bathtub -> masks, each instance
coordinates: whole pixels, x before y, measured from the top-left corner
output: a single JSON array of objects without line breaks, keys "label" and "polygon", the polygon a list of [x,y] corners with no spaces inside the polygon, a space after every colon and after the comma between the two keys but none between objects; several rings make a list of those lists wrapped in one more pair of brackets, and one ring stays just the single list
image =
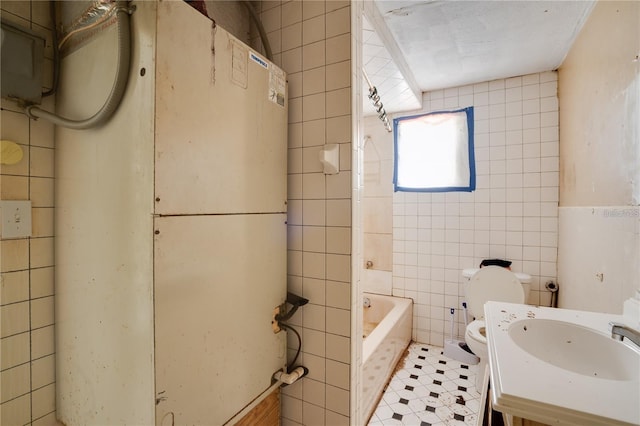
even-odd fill
[{"label": "bathtub", "polygon": [[403,356],[411,340],[412,328],[412,300],[369,293],[362,293],[370,302],[370,307],[364,307],[363,324],[362,377],[362,411],[367,421],[375,410],[379,399],[385,386],[391,377],[398,362]]}]

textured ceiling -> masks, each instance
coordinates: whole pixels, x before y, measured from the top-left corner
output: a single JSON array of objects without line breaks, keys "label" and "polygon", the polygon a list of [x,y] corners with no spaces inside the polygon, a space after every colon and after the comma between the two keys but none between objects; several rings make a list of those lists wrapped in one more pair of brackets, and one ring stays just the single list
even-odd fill
[{"label": "textured ceiling", "polygon": [[[421,92],[557,69],[560,65],[596,2],[591,0],[569,1],[497,1],[451,1],[431,1],[377,0],[365,7],[363,58],[364,67],[372,82],[378,88],[385,110],[390,113],[415,109],[420,103],[418,97]],[[362,106],[366,116],[376,112],[366,97]]]}]

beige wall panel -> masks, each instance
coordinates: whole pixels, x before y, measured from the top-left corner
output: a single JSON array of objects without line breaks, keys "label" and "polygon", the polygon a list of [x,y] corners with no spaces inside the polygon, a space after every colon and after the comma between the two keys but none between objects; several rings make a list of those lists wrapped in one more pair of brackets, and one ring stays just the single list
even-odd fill
[{"label": "beige wall panel", "polygon": [[592,208],[568,207],[560,209],[559,222],[562,237],[558,255],[560,260],[558,271],[558,277],[560,285],[558,304],[562,308],[621,314],[624,301],[632,297],[639,285],[637,280],[640,275],[640,208],[620,206],[616,207]]},{"label": "beige wall panel", "polygon": [[[59,419],[66,424],[154,424],[153,329],[153,219],[153,116],[154,72],[147,72],[143,78],[138,70],[143,67],[150,71],[154,68],[155,2],[140,1],[132,18],[133,49],[131,75],[121,107],[108,123],[97,129],[75,131],[58,127],[56,131],[56,175],[55,249],[57,380],[58,389],[57,402]],[[83,118],[99,108],[112,84],[117,45],[114,26],[63,59],[57,112],[73,118]]]},{"label": "beige wall panel", "polygon": [[640,274],[640,223],[638,206],[640,202],[640,64],[637,57],[640,50],[640,3],[633,1],[598,1],[559,71],[560,129],[560,191],[558,263],[559,307],[604,312],[621,312],[623,302],[634,295]]},{"label": "beige wall panel", "polygon": [[[271,328],[273,309],[285,300],[286,274],[286,106],[272,102],[268,97],[271,65],[249,59],[249,50],[182,1],[152,2],[139,2],[132,17],[133,53],[130,78],[123,101],[115,116],[100,128],[82,131],[56,129],[56,339],[58,354],[58,415],[65,424],[155,424],[171,411],[179,424],[222,424],[271,385],[271,375],[285,364],[285,335],[274,335]],[[117,45],[113,26],[64,58],[58,112],[70,118],[84,118],[102,105],[112,83]],[[233,74],[240,86],[231,81],[231,62],[223,58],[232,45],[243,60],[237,63],[241,75]],[[195,216],[156,217],[157,241],[154,264],[154,212]],[[276,212],[264,215],[241,215],[236,213]],[[212,33],[216,41],[215,54],[211,49]],[[286,98],[283,73],[282,95]],[[155,401],[160,401],[157,419]],[[154,275],[158,282],[154,295]]]},{"label": "beige wall panel", "polygon": [[600,1],[596,5],[559,71],[561,184],[560,206],[599,206],[638,205],[640,200],[640,78],[638,55],[640,51],[640,1]]},{"label": "beige wall panel", "polygon": [[[158,30],[158,53],[156,113],[156,196],[158,200],[155,213],[164,214],[231,213],[236,212],[286,212],[286,158],[286,94],[284,90],[284,75],[275,65],[250,59],[252,51],[222,28],[214,28],[212,22],[192,8],[185,7],[179,2],[164,2],[159,4]],[[275,86],[274,77],[281,72],[282,106],[270,99],[270,89]]]},{"label": "beige wall panel", "polygon": [[284,214],[264,214],[260,215],[224,215],[165,217],[156,219],[155,257],[156,273],[155,297],[156,307],[156,391],[160,401],[157,407],[157,423],[171,413],[177,424],[223,424],[271,385],[271,375],[284,365],[285,333],[274,334],[271,325],[273,309],[284,301],[286,290],[286,227]]}]

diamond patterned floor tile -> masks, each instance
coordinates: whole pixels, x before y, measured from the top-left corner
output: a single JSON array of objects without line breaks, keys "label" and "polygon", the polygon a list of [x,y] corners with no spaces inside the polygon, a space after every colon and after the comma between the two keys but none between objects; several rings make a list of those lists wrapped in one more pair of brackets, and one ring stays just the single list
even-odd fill
[{"label": "diamond patterned floor tile", "polygon": [[398,370],[390,382],[368,426],[409,425],[428,426],[475,425],[480,405],[480,394],[475,388],[477,365],[467,365],[444,356],[441,348],[429,345],[412,343],[403,362],[405,367]]}]

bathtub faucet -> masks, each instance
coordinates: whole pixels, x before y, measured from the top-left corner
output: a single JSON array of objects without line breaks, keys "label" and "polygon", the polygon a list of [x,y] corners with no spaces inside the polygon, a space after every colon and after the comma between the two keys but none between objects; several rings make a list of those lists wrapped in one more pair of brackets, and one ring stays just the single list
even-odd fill
[{"label": "bathtub faucet", "polygon": [[610,322],[609,324],[613,339],[620,341],[622,341],[624,337],[632,341],[635,345],[640,347],[640,331],[634,329],[626,325],[614,322]]},{"label": "bathtub faucet", "polygon": [[368,297],[364,297],[363,303],[365,308],[367,308],[371,307],[371,302],[369,298]]}]

